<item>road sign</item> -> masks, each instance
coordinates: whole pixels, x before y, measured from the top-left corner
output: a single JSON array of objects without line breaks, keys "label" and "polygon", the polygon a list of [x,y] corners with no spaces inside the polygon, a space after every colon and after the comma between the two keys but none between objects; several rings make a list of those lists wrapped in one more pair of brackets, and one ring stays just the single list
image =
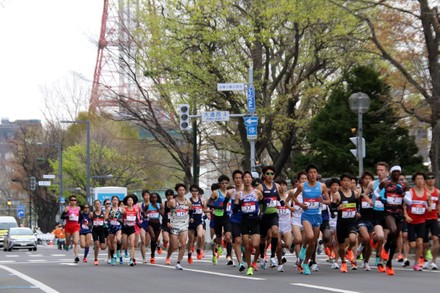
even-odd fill
[{"label": "road sign", "polygon": [[257,125],[251,125],[253,126],[248,126],[246,127],[247,131],[247,139],[249,140],[253,140],[257,139]]},{"label": "road sign", "polygon": [[256,116],[252,116],[248,117],[244,117],[244,120],[245,126],[253,126],[258,125],[258,117]]},{"label": "road sign", "polygon": [[51,186],[51,181],[38,181],[38,186]]},{"label": "road sign", "polygon": [[[367,157],[366,156],[366,145],[365,140],[366,139],[362,138],[361,145],[363,158]],[[349,138],[352,143],[357,146],[358,137],[351,137]],[[355,149],[350,149],[351,153],[357,158],[358,158],[357,150],[359,149],[358,147]]]},{"label": "road sign", "polygon": [[209,112],[202,112],[202,121],[205,122],[210,122],[225,121],[229,121],[229,111],[215,111]]},{"label": "road sign", "polygon": [[55,175],[51,174],[45,174],[47,175],[43,175],[43,179],[55,179]]},{"label": "road sign", "polygon": [[248,112],[253,113],[254,113],[256,109],[255,100],[255,88],[253,87],[249,87],[247,91],[247,98]]},{"label": "road sign", "polygon": [[218,83],[217,86],[217,91],[244,91],[245,89],[245,84],[243,83]]},{"label": "road sign", "polygon": [[24,218],[25,216],[25,206],[18,206],[17,209],[17,217],[20,218]]}]

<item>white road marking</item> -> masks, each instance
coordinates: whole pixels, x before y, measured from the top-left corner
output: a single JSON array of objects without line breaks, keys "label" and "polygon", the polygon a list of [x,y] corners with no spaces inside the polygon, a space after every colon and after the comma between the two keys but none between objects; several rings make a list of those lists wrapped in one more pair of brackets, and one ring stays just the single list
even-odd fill
[{"label": "white road marking", "polygon": [[304,287],[323,290],[334,292],[345,293],[359,293],[361,292],[347,290],[334,288],[322,286],[313,285],[301,283],[290,283],[291,285]]},{"label": "white road marking", "polygon": [[44,262],[47,260],[41,259],[32,259],[34,260],[29,260],[29,262]]},{"label": "white road marking", "polygon": [[4,261],[0,261],[0,263],[15,263],[15,261],[11,260],[10,261],[8,260]]},{"label": "white road marking", "polygon": [[65,258],[66,254],[51,254],[51,256],[56,257],[63,257],[64,256]]},{"label": "white road marking", "polygon": [[75,266],[78,264],[74,263],[60,263],[60,265],[64,265]]},{"label": "white road marking", "polygon": [[[222,273],[215,272],[202,270],[190,269],[184,268],[183,271],[197,272],[200,273],[214,275],[232,278],[245,279],[252,280],[256,280],[258,281],[267,279],[262,278],[247,276],[233,275]],[[152,266],[156,266],[165,268],[172,269],[176,270],[174,266],[166,265],[151,264],[147,264],[145,265]]]},{"label": "white road marking", "polygon": [[5,255],[5,257],[10,258],[20,257],[18,256],[20,255]]},{"label": "white road marking", "polygon": [[45,292],[50,293],[59,293],[59,292],[35,279],[32,278],[20,272],[3,265],[0,265],[0,268],[10,272],[11,273],[12,273],[18,277],[28,282]]},{"label": "white road marking", "polygon": [[29,255],[29,257],[43,257],[43,255],[41,254],[33,254]]}]

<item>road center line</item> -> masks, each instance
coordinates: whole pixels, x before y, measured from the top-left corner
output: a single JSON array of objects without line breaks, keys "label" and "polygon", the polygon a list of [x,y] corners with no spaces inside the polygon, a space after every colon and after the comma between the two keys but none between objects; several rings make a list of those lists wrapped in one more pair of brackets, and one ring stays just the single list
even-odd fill
[{"label": "road center line", "polygon": [[289,283],[292,285],[296,286],[300,286],[310,288],[323,290],[335,292],[344,293],[358,293],[360,292],[354,291],[353,291],[341,289],[334,288],[322,286],[313,285],[301,283]]},{"label": "road center line", "polygon": [[2,269],[10,272],[24,280],[32,284],[43,291],[49,293],[59,293],[59,291],[57,291],[46,285],[37,280],[30,277],[20,272],[6,266],[2,265],[0,265],[0,269]]},{"label": "road center line", "polygon": [[[183,271],[188,271],[214,275],[232,278],[246,279],[251,280],[256,280],[258,281],[265,280],[267,279],[255,277],[242,276],[238,275],[233,275],[222,273],[194,269],[190,269],[184,268]],[[166,268],[173,269],[175,270],[174,266],[153,264],[146,264],[149,266],[156,266]]]}]

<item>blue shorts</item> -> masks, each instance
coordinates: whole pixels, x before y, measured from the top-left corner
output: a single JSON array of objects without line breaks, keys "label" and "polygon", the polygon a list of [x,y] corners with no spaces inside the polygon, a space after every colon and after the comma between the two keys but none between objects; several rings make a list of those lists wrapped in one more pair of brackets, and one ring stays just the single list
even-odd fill
[{"label": "blue shorts", "polygon": [[313,228],[318,227],[320,227],[322,223],[322,215],[318,214],[314,215],[306,214],[307,213],[302,213],[301,218],[301,222],[307,221],[311,224]]},{"label": "blue shorts", "polygon": [[371,233],[374,231],[374,226],[372,222],[368,220],[359,220],[357,223],[357,229],[359,230],[360,227],[366,227],[368,232]]},{"label": "blue shorts", "polygon": [[109,229],[109,234],[116,234],[116,232],[121,230],[122,229],[121,225],[109,225],[108,231]]}]

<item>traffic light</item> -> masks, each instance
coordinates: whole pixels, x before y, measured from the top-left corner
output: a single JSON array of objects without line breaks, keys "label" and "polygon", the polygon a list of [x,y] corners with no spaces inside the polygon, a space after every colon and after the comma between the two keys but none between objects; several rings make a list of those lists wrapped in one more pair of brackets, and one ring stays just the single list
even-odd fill
[{"label": "traffic light", "polygon": [[[365,140],[363,137],[361,142],[362,152],[363,158],[365,158],[366,154],[366,145]],[[350,141],[357,147],[358,137],[350,137]],[[358,158],[358,156],[357,152],[358,148],[354,149],[350,149],[351,153],[357,158]]]},{"label": "traffic light", "polygon": [[180,121],[179,119],[180,129],[183,130],[189,130],[190,128],[190,122],[189,105],[187,104],[180,104],[179,107],[179,115]]},{"label": "traffic light", "polygon": [[37,184],[36,179],[36,178],[32,176],[31,178],[30,176],[30,190],[35,191],[36,189]]}]

